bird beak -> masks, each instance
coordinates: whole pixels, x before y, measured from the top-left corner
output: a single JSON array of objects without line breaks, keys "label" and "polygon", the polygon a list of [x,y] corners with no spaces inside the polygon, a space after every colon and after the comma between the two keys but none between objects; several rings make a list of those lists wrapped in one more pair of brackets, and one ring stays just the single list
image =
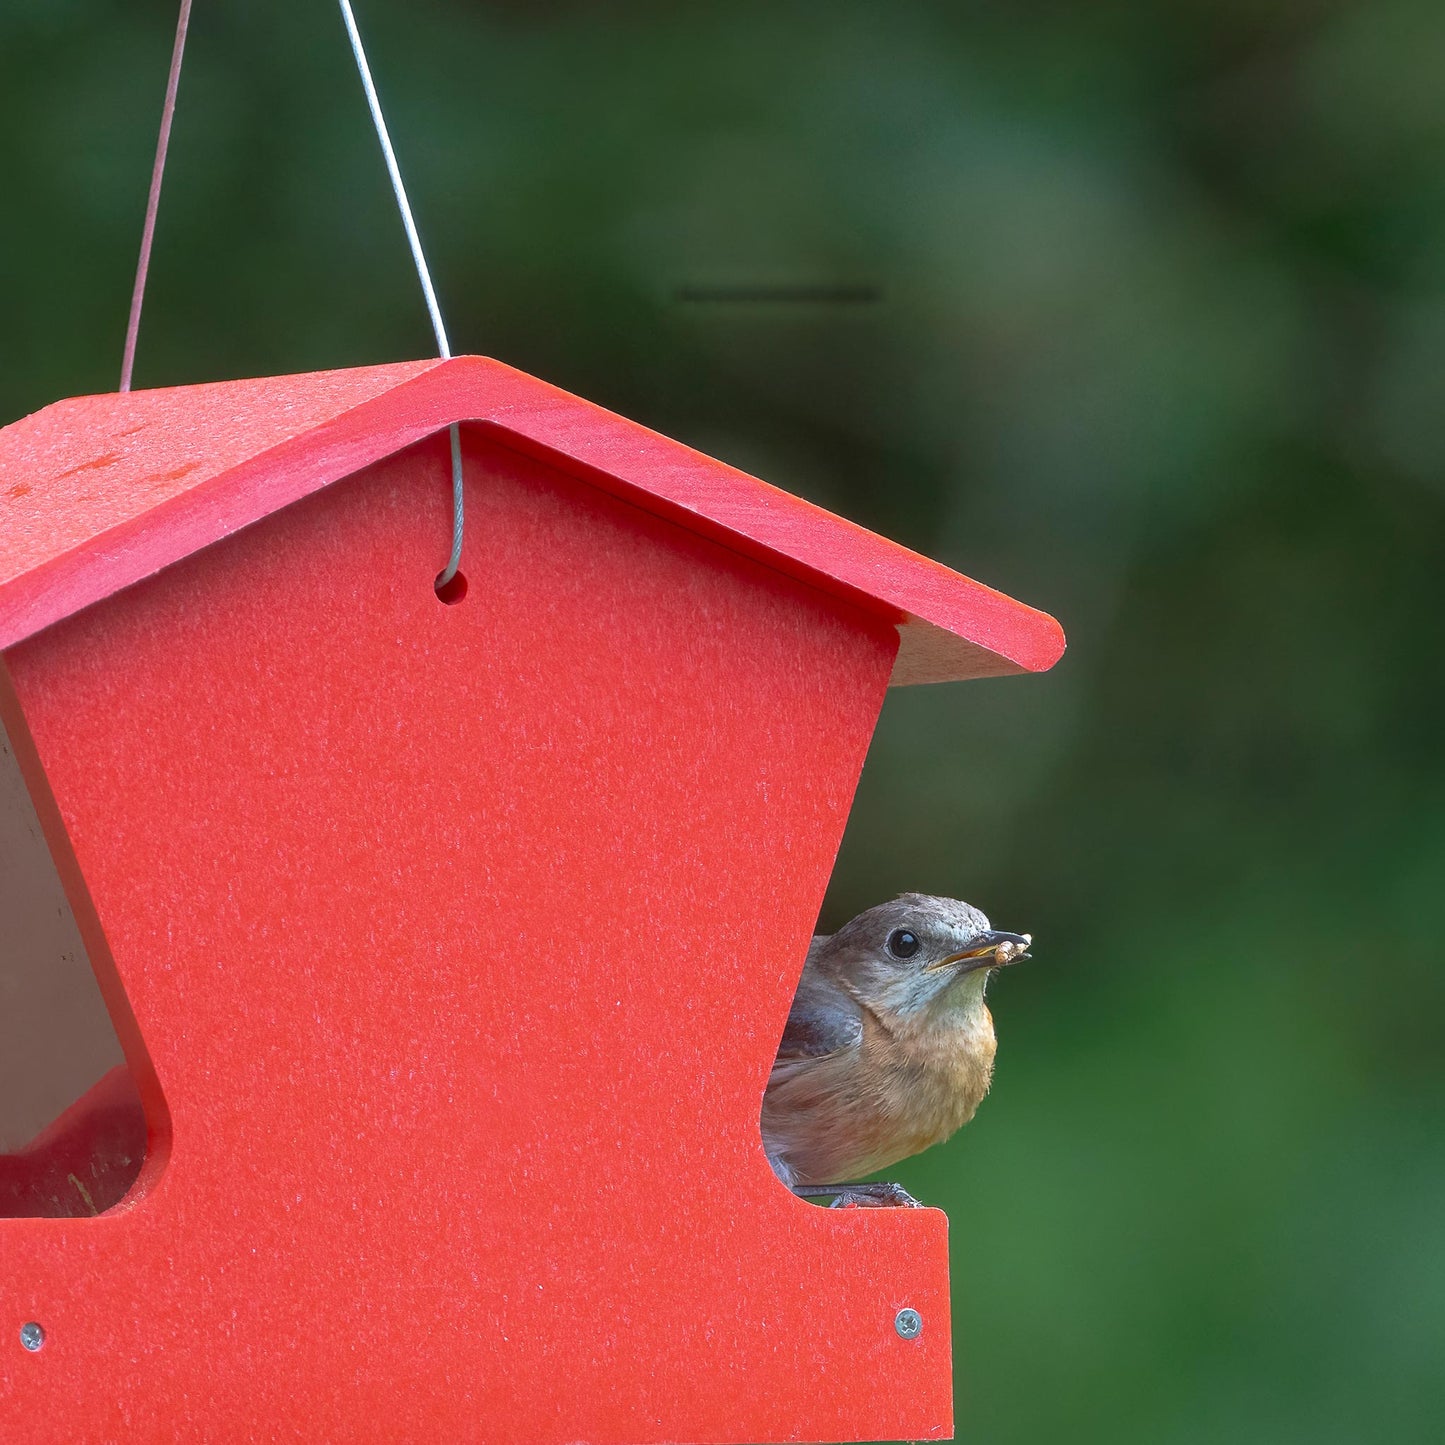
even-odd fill
[{"label": "bird beak", "polygon": [[925,971],[932,972],[946,967],[968,965],[960,968],[960,972],[969,972],[979,968],[1003,967],[1030,956],[1027,951],[1032,941],[1031,935],[991,931],[981,935],[969,949],[958,952],[928,966]]}]

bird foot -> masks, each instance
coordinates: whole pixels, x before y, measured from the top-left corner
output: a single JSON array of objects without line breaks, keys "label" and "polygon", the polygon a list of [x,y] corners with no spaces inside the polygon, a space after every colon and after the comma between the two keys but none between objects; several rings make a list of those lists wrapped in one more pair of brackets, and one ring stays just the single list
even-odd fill
[{"label": "bird foot", "polygon": [[867,1182],[829,1186],[798,1186],[794,1191],[803,1197],[834,1196],[830,1208],[879,1208],[896,1207],[919,1208],[923,1206],[900,1185],[890,1182]]},{"label": "bird foot", "polygon": [[831,1204],[830,1208],[879,1208],[893,1207],[922,1208],[921,1203],[896,1183],[883,1182],[874,1184],[850,1185],[842,1188]]}]

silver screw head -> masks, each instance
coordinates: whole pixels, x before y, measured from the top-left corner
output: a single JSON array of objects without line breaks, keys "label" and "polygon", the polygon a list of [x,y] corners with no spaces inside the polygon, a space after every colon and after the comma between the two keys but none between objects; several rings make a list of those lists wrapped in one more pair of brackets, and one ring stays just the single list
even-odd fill
[{"label": "silver screw head", "polygon": [[905,1308],[898,1311],[895,1317],[895,1330],[900,1337],[906,1340],[915,1339],[922,1331],[922,1320],[920,1314],[912,1308]]},{"label": "silver screw head", "polygon": [[45,1339],[45,1333],[43,1328],[38,1322],[27,1322],[20,1328],[20,1340],[22,1345],[27,1351],[36,1352],[42,1347]]}]

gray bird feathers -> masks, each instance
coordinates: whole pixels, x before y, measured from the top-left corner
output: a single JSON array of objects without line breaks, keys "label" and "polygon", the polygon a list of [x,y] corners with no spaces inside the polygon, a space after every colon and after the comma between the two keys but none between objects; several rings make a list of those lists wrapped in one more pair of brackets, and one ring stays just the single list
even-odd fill
[{"label": "gray bird feathers", "polygon": [[[767,1087],[761,1121],[765,1149],[776,1173],[791,1188],[813,1194],[877,1171],[947,1138],[972,1117],[990,1085],[996,1044],[992,1018],[983,998],[991,972],[1026,957],[1031,936],[996,932],[981,911],[959,900],[906,893],[855,917],[833,934],[814,937]],[[863,1193],[847,1191],[847,1203],[910,1202],[895,1185]]]}]

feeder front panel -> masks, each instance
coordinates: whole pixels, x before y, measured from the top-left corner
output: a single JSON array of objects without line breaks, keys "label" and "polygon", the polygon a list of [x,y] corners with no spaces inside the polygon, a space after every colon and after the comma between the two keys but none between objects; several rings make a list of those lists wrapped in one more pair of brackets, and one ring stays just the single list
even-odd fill
[{"label": "feeder front panel", "polygon": [[[946,1221],[938,1211],[826,1211],[796,1199],[773,1178],[759,1142],[760,1100],[899,643],[894,619],[780,571],[473,429],[467,431],[467,597],[445,607],[431,589],[449,511],[444,436],[372,465],[14,644],[4,656],[15,688],[6,716],[147,1104],[154,1151],[131,1198],[97,1219],[0,1221],[0,1413],[7,1441],[215,1438],[649,1442],[937,1438],[951,1433]],[[45,1327],[44,1348],[24,1354],[14,1333],[32,1319]],[[894,1327],[904,1307],[924,1320],[911,1340]]]}]

